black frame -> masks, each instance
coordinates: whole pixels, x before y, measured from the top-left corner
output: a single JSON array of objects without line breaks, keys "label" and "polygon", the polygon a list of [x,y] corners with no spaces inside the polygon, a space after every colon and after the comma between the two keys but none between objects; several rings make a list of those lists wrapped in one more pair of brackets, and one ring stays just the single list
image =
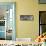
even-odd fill
[{"label": "black frame", "polygon": [[38,0],[38,3],[41,4],[46,4],[46,3],[42,2],[44,3],[40,2],[40,0]]},{"label": "black frame", "polygon": [[[40,35],[40,14],[39,15],[39,37]],[[40,13],[40,11],[38,12]]]},{"label": "black frame", "polygon": [[40,24],[40,12],[46,12],[46,11],[39,11],[39,37],[40,35],[40,25],[46,25],[46,24]]}]

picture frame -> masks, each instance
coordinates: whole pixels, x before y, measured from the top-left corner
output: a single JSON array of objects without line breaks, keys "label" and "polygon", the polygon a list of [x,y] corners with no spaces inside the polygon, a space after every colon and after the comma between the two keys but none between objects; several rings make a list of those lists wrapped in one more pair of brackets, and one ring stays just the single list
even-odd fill
[{"label": "picture frame", "polygon": [[46,0],[38,0],[39,4],[46,4]]},{"label": "picture frame", "polygon": [[[16,35],[15,33],[16,29],[15,31],[15,26],[14,26],[16,22],[15,23],[16,11],[16,2],[0,2],[0,40],[11,40],[15,41],[16,39]],[[14,19],[13,20],[13,18],[14,18]]]},{"label": "picture frame", "polygon": [[20,20],[23,21],[33,21],[34,20],[34,16],[32,15],[20,15]]}]

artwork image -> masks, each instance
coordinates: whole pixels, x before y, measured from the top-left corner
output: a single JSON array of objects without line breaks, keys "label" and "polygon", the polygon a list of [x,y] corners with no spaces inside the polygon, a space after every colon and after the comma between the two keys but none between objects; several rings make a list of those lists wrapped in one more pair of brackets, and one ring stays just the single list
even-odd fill
[{"label": "artwork image", "polygon": [[34,20],[34,16],[32,15],[20,15],[20,20],[23,21],[30,21]]}]

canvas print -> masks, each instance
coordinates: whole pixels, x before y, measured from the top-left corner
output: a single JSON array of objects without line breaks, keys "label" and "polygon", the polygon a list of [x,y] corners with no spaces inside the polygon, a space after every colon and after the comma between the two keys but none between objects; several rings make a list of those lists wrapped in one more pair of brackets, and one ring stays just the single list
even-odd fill
[{"label": "canvas print", "polygon": [[46,4],[46,0],[39,0],[39,3],[42,4]]},{"label": "canvas print", "polygon": [[15,3],[13,2],[9,3],[11,2],[7,3],[9,2],[3,2],[1,3],[0,4],[0,40],[15,40],[15,32],[14,34],[15,29],[14,22],[15,24],[14,20],[16,19],[12,19],[15,17]]},{"label": "canvas print", "polygon": [[20,15],[20,20],[23,21],[33,21],[34,20],[34,16],[32,15]]}]

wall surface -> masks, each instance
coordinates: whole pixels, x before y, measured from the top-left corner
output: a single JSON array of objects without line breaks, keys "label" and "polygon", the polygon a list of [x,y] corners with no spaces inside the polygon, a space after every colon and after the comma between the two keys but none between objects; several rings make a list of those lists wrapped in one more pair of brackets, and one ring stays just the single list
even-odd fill
[{"label": "wall surface", "polygon": [[[16,2],[16,37],[19,38],[36,38],[39,34],[39,10],[42,11],[42,10],[46,10],[46,4],[38,4],[38,0],[2,0],[4,1],[0,1],[1,2]],[[34,16],[34,20],[32,21],[20,21],[20,15],[33,15]]]},{"label": "wall surface", "polygon": [[[38,8],[38,6],[34,3],[38,3],[36,2],[35,2],[32,0],[20,0],[15,3],[19,2],[18,3],[18,4],[17,11],[18,9],[17,18],[17,22],[18,20],[17,27],[17,37],[20,38],[26,38],[24,37],[29,38],[34,38],[35,36],[36,34],[37,36],[36,32],[37,34],[38,28],[38,22],[37,24],[38,20],[38,15],[37,17],[38,11],[37,12]],[[32,21],[20,21],[20,15],[33,15],[34,16],[34,20]],[[36,29],[36,27],[37,27],[37,28]]]}]

